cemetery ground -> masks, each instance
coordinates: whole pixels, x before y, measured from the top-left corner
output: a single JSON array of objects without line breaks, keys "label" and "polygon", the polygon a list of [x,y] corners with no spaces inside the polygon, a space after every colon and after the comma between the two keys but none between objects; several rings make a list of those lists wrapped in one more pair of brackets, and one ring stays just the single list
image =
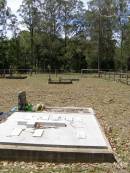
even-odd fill
[{"label": "cemetery ground", "polygon": [[88,107],[92,107],[96,111],[98,120],[99,120],[108,138],[115,153],[117,163],[93,163],[73,163],[67,164],[59,163],[38,162],[28,163],[22,162],[0,161],[0,173],[5,173],[3,172],[12,173],[53,173],[51,172],[60,173],[82,172],[85,173],[93,172],[96,173],[126,173],[130,172],[130,86],[112,81],[102,79],[94,78],[81,78],[79,82],[73,82],[73,84],[65,85],[60,84],[54,85],[48,84],[48,75],[34,75],[23,80],[0,79],[0,111],[9,111],[13,106],[17,105],[17,93],[22,90],[25,90],[27,93],[27,98],[30,103],[35,104],[39,103],[43,103],[47,106],[69,106]]}]

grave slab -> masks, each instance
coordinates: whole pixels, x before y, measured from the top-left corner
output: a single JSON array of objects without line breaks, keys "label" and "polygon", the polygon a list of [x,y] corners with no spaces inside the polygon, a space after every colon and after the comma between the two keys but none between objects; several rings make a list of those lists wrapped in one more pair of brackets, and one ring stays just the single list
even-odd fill
[{"label": "grave slab", "polygon": [[[0,159],[23,160],[36,160],[66,162],[74,161],[87,162],[111,162],[115,161],[115,159],[110,145],[97,119],[94,111],[90,108],[78,108],[72,107],[64,108],[66,107],[60,108],[48,108],[42,112],[16,112],[11,115],[7,120],[0,125],[0,153],[1,151]],[[36,122],[40,126],[35,126]]]}]

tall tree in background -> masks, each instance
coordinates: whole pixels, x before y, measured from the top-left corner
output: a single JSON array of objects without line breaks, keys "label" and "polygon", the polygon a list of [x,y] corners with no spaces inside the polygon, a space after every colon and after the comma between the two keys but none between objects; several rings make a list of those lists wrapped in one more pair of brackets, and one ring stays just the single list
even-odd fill
[{"label": "tall tree in background", "polygon": [[79,0],[61,0],[60,2],[59,0],[60,10],[60,18],[59,18],[61,26],[61,35],[63,36],[64,40],[64,61],[67,66],[70,66],[67,64],[71,64],[71,58],[69,50],[71,51],[69,45],[72,45],[68,42],[71,41],[71,38],[77,37],[83,33],[84,26],[84,22],[83,17],[84,19],[84,12],[85,14],[83,7],[83,3]]},{"label": "tall tree in background", "polygon": [[19,13],[23,20],[22,23],[25,24],[30,33],[30,42],[31,52],[30,56],[31,54],[30,60],[32,68],[33,67],[35,66],[36,68],[36,60],[34,56],[34,31],[37,24],[38,13],[37,12],[37,8],[39,4],[39,1],[37,0],[23,0],[21,7],[20,5]]},{"label": "tall tree in background", "polygon": [[10,10],[7,6],[6,0],[1,0],[0,3],[0,68],[4,68],[9,66],[7,64],[8,58],[8,41],[6,40],[7,28],[7,21],[9,18],[10,14]]},{"label": "tall tree in background", "polygon": [[76,30],[77,29],[76,26],[79,26],[75,24],[77,23],[78,24],[81,22],[80,18],[80,16],[81,18],[80,13],[83,12],[83,5],[81,1],[77,0],[61,0],[60,3],[60,21],[62,29],[61,32],[64,36],[65,42],[65,48],[67,44],[67,38],[72,37],[74,30],[74,25]]},{"label": "tall tree in background", "polygon": [[6,0],[1,0],[0,3],[0,38],[2,38],[6,36],[6,30],[7,16],[8,11],[7,13],[7,8],[6,4],[7,6]]},{"label": "tall tree in background", "polygon": [[56,64],[58,64],[57,59],[58,59],[57,54],[57,50],[56,46],[58,42],[58,37],[60,37],[60,28],[61,26],[59,20],[59,1],[57,0],[44,0],[44,1],[40,7],[40,16],[41,14],[40,21],[40,25],[39,30],[40,28],[41,33],[45,39],[48,38],[45,42],[43,40],[42,45],[44,48],[46,43],[46,48],[48,49],[48,53],[46,54],[45,55],[43,59],[44,63],[45,65],[45,63],[51,68],[56,68]]},{"label": "tall tree in background", "polygon": [[126,58],[124,56],[124,41],[125,37],[126,27],[128,21],[127,18],[128,20],[127,15],[127,2],[125,0],[121,0],[119,1],[118,2],[117,8],[118,16],[118,21],[117,25],[119,29],[120,33],[120,68],[121,72],[125,67],[126,69],[126,60],[125,60]]},{"label": "tall tree in background", "polygon": [[12,37],[9,43],[10,43],[10,51],[15,52],[13,53],[9,52],[11,53],[9,54],[13,56],[11,60],[11,63],[15,65],[15,67],[18,67],[20,64],[20,52],[19,37],[19,32],[20,32],[18,19],[17,19],[16,15],[12,14],[11,13],[10,18],[8,25],[8,30],[10,30],[12,34]]},{"label": "tall tree in background", "polygon": [[[81,0],[23,0],[21,7],[20,5],[19,13],[22,18],[22,24],[25,28],[25,31],[20,31],[18,27],[19,22],[15,15],[11,14],[9,9],[6,4],[6,1],[2,0],[0,2],[0,67],[8,67],[12,64],[13,67],[21,67],[45,69],[49,68],[54,69],[58,68],[78,71],[82,68],[115,69],[123,69],[127,68],[127,59],[129,59],[129,53],[128,48],[129,40],[126,36],[130,32],[129,24],[129,20],[124,24],[122,26],[122,15],[126,9],[126,5],[125,0],[88,0],[88,8],[86,11]],[[6,38],[7,28],[12,32],[12,38]],[[116,38],[118,34],[120,38]]]},{"label": "tall tree in background", "polygon": [[40,11],[41,9],[40,13],[41,11],[41,18],[42,30],[43,31],[47,33],[51,36],[55,36],[54,37],[59,35],[60,28],[59,15],[59,0],[44,0],[44,1],[41,6]]},{"label": "tall tree in background", "polygon": [[[98,66],[97,64],[98,69],[107,69],[114,68],[114,59],[115,41],[113,38],[114,25],[115,19],[115,6],[114,1],[110,0],[107,1],[103,0],[104,1],[97,0],[91,0],[89,3],[89,7],[92,14],[95,18],[94,21],[96,22],[92,22],[92,27],[96,29],[94,32],[94,34],[96,37],[98,41]],[[97,31],[97,36],[95,35],[96,33]]]}]

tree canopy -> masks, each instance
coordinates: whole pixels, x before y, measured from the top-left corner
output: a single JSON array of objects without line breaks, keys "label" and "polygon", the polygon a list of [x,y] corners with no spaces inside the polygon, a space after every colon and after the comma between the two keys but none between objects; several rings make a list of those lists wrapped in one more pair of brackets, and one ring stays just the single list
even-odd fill
[{"label": "tree canopy", "polygon": [[[85,9],[83,2],[80,0],[23,0],[18,12],[19,15],[22,21],[16,15],[12,13],[11,8],[7,7],[6,0],[1,0],[0,3],[0,68],[30,68],[42,70],[51,69],[61,69],[78,71],[83,68],[91,68],[107,70],[130,70],[130,56],[129,52],[130,48],[130,24],[127,4],[125,0],[88,0],[88,9]],[[8,37],[9,30],[12,34],[12,38]],[[21,29],[20,25],[24,25],[25,30]]]}]

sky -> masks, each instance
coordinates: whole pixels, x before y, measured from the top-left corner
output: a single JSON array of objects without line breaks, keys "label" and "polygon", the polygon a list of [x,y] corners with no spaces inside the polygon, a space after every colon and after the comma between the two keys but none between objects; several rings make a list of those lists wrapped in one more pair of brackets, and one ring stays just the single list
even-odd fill
[{"label": "sky", "polygon": [[[22,3],[22,0],[7,0],[7,6],[11,8],[12,13],[17,15],[18,17],[17,12],[17,11]],[[21,30],[25,30],[26,28],[27,27],[23,25],[19,25]],[[85,7],[87,7],[87,1],[89,0],[80,0],[83,1]],[[8,35],[7,33],[8,37],[11,37],[12,34],[11,31],[8,31]],[[19,18],[20,20],[20,17]]]},{"label": "sky", "polygon": [[19,7],[21,4],[22,0],[14,0],[16,1],[12,0],[7,0],[7,4],[11,9],[13,13],[17,13],[16,12],[19,8]]},{"label": "sky", "polygon": [[[21,4],[22,2],[22,0],[7,0],[7,3],[9,7],[11,7],[13,13],[17,13],[16,12]],[[87,5],[87,0],[82,0],[84,3],[86,7]]]}]

